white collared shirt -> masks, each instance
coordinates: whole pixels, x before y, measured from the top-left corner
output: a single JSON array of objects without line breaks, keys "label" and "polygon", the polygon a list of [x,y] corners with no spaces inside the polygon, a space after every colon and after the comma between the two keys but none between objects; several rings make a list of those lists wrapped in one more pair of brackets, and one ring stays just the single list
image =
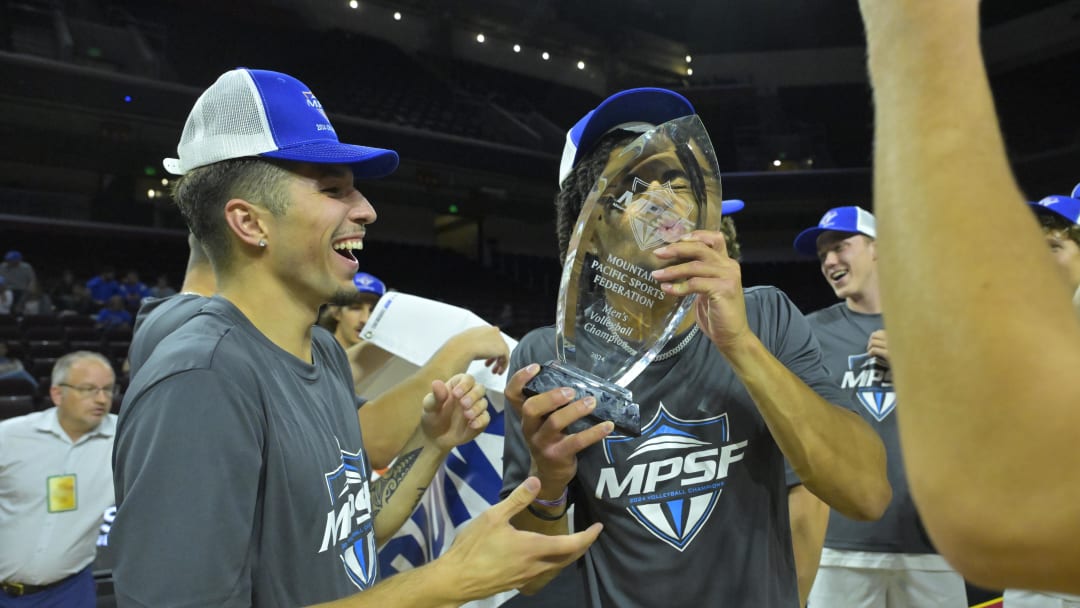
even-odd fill
[{"label": "white collared shirt", "polygon": [[50,584],[80,571],[94,560],[98,533],[105,510],[115,504],[111,460],[117,417],[109,413],[97,428],[73,442],[61,427],[55,407],[0,422],[0,581],[39,585]]}]

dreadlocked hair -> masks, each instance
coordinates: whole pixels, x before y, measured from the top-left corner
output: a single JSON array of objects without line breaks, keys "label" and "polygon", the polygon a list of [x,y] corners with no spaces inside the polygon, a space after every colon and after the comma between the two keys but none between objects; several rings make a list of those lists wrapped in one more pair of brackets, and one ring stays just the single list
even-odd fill
[{"label": "dreadlocked hair", "polygon": [[603,136],[577,165],[563,183],[562,188],[557,194],[555,200],[556,218],[555,222],[560,264],[564,264],[570,239],[584,203],[593,187],[602,174],[613,151],[625,146],[637,138],[638,134],[623,130],[615,130]]}]

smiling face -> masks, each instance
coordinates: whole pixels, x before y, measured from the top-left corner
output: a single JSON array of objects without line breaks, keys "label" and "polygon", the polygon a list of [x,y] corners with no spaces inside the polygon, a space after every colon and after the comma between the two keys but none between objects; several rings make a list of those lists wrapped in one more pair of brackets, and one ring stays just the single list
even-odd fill
[{"label": "smiling face", "polygon": [[356,289],[352,281],[358,269],[355,253],[362,249],[366,225],[375,221],[376,213],[366,198],[354,188],[352,172],[347,167],[338,165],[289,164],[290,176],[284,186],[289,203],[281,215],[264,214],[268,261],[272,273],[286,288],[288,292],[306,301],[316,308],[323,303],[354,294]]},{"label": "smiling face", "polygon": [[876,248],[873,240],[861,234],[845,232],[827,231],[818,236],[817,248],[821,271],[837,297],[848,301],[859,300],[870,297],[876,300],[877,296],[876,257]]},{"label": "smiling face", "polygon": [[360,334],[372,311],[374,304],[378,301],[378,297],[370,294],[361,294],[355,298],[354,302],[348,305],[334,306],[331,314],[337,323],[334,336],[344,348],[348,348],[360,342]]}]

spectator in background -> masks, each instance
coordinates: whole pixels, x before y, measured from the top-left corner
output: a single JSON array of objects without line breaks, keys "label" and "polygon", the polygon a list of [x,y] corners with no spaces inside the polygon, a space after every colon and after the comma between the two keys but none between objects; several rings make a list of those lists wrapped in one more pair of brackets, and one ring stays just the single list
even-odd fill
[{"label": "spectator in background", "polygon": [[124,298],[120,295],[114,295],[109,298],[107,306],[101,309],[97,315],[96,320],[99,327],[103,329],[126,327],[130,328],[132,325],[132,315],[125,309]]},{"label": "spectator in background", "polygon": [[13,307],[14,297],[12,291],[3,277],[0,277],[0,313],[5,315],[13,313]]},{"label": "spectator in background", "polygon": [[119,290],[124,299],[125,306],[127,310],[133,312],[137,311],[143,299],[150,296],[150,289],[143,283],[139,280],[139,276],[136,271],[132,270],[126,274],[124,279],[119,286]]},{"label": "spectator in background", "polygon": [[176,291],[169,283],[168,277],[165,273],[158,276],[157,281],[154,287],[150,288],[150,296],[156,298],[164,298],[176,294]]},{"label": "spectator in background", "polygon": [[12,306],[16,305],[37,281],[34,269],[31,265],[23,260],[22,254],[18,251],[10,250],[5,254],[4,263],[0,265],[0,277],[5,279],[13,295],[14,301]]},{"label": "spectator in background", "polygon": [[26,315],[42,315],[53,314],[56,310],[52,300],[48,294],[43,292],[39,284],[35,282],[26,295],[16,306],[18,313]]},{"label": "spectator in background", "polygon": [[96,540],[104,512],[114,504],[111,459],[117,417],[109,412],[115,392],[115,376],[109,361],[97,353],[78,351],[62,356],[53,367],[50,393],[53,408],[0,422],[0,510],[5,525],[0,526],[0,606],[59,606],[75,608],[90,608],[96,605],[95,585],[90,566],[96,555]]},{"label": "spectator in background", "polygon": [[47,282],[47,289],[52,301],[59,310],[71,310],[74,291],[77,284],[75,280],[74,273],[69,269],[64,269],[59,278],[51,280]]},{"label": "spectator in background", "polygon": [[88,287],[77,283],[72,286],[72,291],[70,295],[67,299],[67,306],[65,309],[80,315],[95,316],[102,307],[95,302]]},{"label": "spectator in background", "polygon": [[115,270],[111,267],[105,267],[99,275],[89,280],[86,285],[94,302],[99,306],[105,306],[106,304],[113,295],[122,295],[119,284],[115,279]]},{"label": "spectator in background", "polygon": [[[18,359],[8,357],[8,346],[5,342],[0,342],[0,378],[21,378],[27,381],[35,393],[38,387],[38,383],[29,372],[26,371],[21,361]],[[0,445],[1,450],[3,445]]]}]

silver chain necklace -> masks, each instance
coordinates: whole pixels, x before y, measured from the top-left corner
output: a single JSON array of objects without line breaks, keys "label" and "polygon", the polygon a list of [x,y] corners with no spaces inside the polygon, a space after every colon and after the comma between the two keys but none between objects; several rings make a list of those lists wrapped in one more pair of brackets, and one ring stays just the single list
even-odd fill
[{"label": "silver chain necklace", "polygon": [[[663,361],[675,356],[683,350],[692,341],[698,330],[696,323],[680,343],[670,350],[661,353],[654,357],[653,362]],[[615,332],[610,335],[612,335],[623,349],[629,354],[636,355],[636,351],[620,337]]]}]

